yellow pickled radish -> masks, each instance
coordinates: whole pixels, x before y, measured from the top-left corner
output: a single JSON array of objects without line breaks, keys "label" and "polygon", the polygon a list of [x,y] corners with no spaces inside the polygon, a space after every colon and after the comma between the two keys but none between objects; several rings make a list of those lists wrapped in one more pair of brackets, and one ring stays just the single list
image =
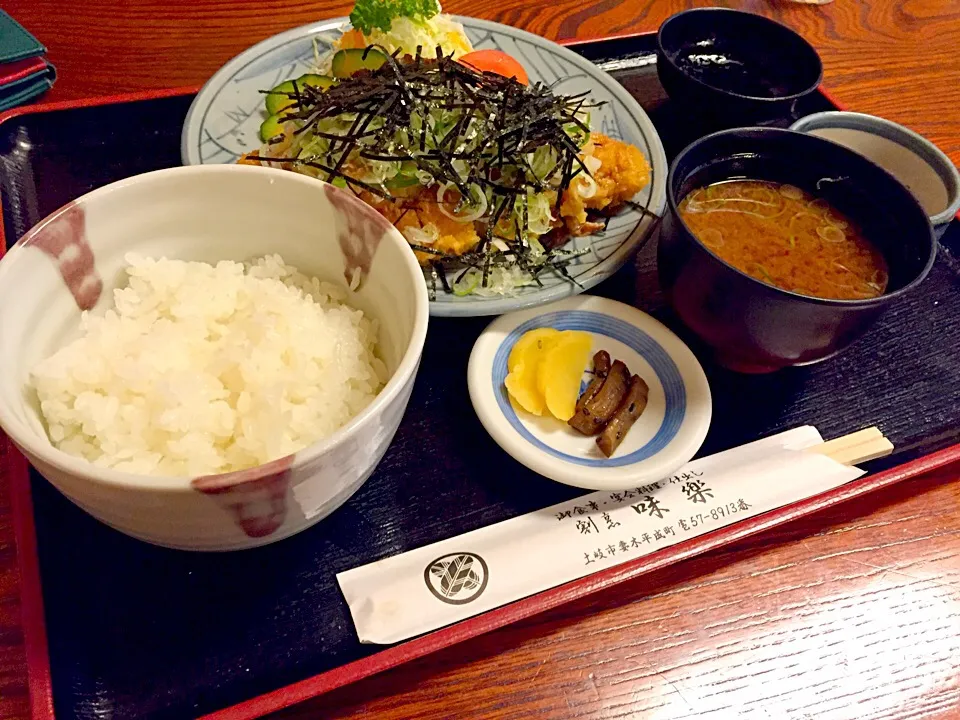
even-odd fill
[{"label": "yellow pickled radish", "polygon": [[512,349],[508,361],[508,374],[505,380],[505,385],[510,395],[524,410],[538,416],[542,415],[545,409],[545,400],[543,394],[537,387],[538,367],[545,349],[552,346],[560,332],[551,328],[542,328],[529,331],[520,337]]},{"label": "yellow pickled radish", "polygon": [[560,331],[554,330],[555,335],[549,336],[549,340],[540,344],[541,349],[538,360],[538,365],[537,376],[535,380],[537,390],[541,396],[545,396],[547,375],[541,371],[543,362],[548,352],[554,348],[564,338],[574,331]]},{"label": "yellow pickled radish", "polygon": [[538,328],[526,332],[515,343],[508,358],[508,371],[513,371],[516,365],[523,363],[534,368],[537,363],[532,361],[538,358],[540,353],[550,347],[560,336],[561,332],[552,328]]},{"label": "yellow pickled radish", "polygon": [[587,333],[576,331],[560,331],[550,328],[539,328],[523,334],[515,344],[508,358],[508,374],[505,380],[505,386],[512,399],[526,411],[539,416],[547,411],[559,420],[567,421],[573,416],[580,387],[580,380],[587,363],[592,342],[591,336]]},{"label": "yellow pickled radish", "polygon": [[564,331],[556,343],[544,353],[538,372],[538,386],[542,386],[546,408],[556,418],[565,422],[573,417],[579,395],[581,380],[588,361],[592,344],[592,339],[589,333],[574,331]]},{"label": "yellow pickled radish", "polygon": [[505,379],[505,385],[510,395],[524,410],[538,416],[543,414],[545,407],[545,398],[537,391],[535,382],[536,374],[536,365],[532,366],[522,363],[518,363]]}]

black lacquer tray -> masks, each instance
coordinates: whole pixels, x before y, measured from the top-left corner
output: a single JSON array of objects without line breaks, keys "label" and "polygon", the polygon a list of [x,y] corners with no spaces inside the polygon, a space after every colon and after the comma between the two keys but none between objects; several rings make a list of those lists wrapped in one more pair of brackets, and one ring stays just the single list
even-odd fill
[{"label": "black lacquer tray", "polygon": [[[238,553],[196,554],[155,548],[117,533],[78,510],[34,472],[10,479],[19,525],[25,601],[42,598],[44,613],[25,620],[35,716],[67,718],[182,718],[218,711],[218,717],[249,717],[323,691],[564,601],[559,595],[523,600],[522,608],[479,619],[391,649],[360,644],[335,579],[335,573],[571,498],[583,492],[554,483],[519,466],[491,441],[470,409],[465,374],[469,351],[487,319],[433,319],[415,389],[397,437],[375,474],[348,503],[314,528],[272,546]],[[942,241],[938,260],[927,281],[846,353],[820,365],[763,376],[741,376],[717,368],[667,309],[656,283],[654,241],[647,244],[632,263],[593,292],[639,305],[677,331],[703,360],[714,395],[714,422],[700,454],[707,454],[799,425],[814,424],[828,439],[874,424],[897,446],[894,455],[869,467],[875,472],[928,455],[910,473],[955,458],[954,450],[929,455],[960,441],[960,265],[960,230],[955,222]],[[9,245],[45,214],[89,190],[129,175],[179,164],[180,129],[193,95],[177,94],[126,101],[20,110],[0,122],[3,231]],[[706,131],[667,100],[657,80],[652,35],[643,35],[572,46],[618,78],[646,109],[662,137],[668,158]],[[907,476],[907,471],[876,474],[881,480],[823,502],[831,503]],[[817,94],[795,112],[799,115],[835,107],[825,94]],[[571,598],[628,577],[618,569],[601,582],[566,593]],[[721,542],[709,540],[676,553],[677,559]],[[4,467],[25,468],[21,460]]]}]

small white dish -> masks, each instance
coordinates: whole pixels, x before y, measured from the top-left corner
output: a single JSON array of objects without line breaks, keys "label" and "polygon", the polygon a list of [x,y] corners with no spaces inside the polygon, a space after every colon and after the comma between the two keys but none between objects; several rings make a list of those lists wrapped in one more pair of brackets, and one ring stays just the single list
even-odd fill
[{"label": "small white dish", "polygon": [[[468,365],[468,385],[472,403],[482,424],[497,443],[516,460],[536,472],[561,483],[592,490],[620,490],[665,478],[693,458],[704,440],[711,421],[712,407],[709,385],[700,364],[688,347],[663,324],[632,306],[596,296],[581,295],[538,308],[511,313],[494,320],[475,342]],[[513,404],[504,386],[509,353],[523,332],[542,327],[589,332],[594,337],[590,356],[603,349],[645,380],[650,389],[647,407],[612,457],[605,458],[596,446],[596,437],[586,437],[551,416],[537,417]],[[586,372],[581,385],[581,391],[592,376]]]}]

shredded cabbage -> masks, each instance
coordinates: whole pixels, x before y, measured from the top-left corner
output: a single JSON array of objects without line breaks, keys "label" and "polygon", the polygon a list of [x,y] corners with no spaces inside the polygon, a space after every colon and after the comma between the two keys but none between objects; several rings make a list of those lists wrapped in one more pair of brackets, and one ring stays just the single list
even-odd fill
[{"label": "shredded cabbage", "polygon": [[353,161],[357,167],[361,169],[360,179],[365,182],[376,185],[381,185],[397,176],[401,168],[401,162],[397,161],[388,161],[370,160],[360,157],[358,157]]},{"label": "shredded cabbage", "polygon": [[[575,123],[571,122],[564,125],[564,131],[578,147],[583,148],[590,139],[590,134],[589,130],[585,130]],[[590,112],[582,110],[576,113],[576,118],[587,128],[591,127],[590,117]]]},{"label": "shredded cabbage", "polygon": [[540,181],[545,182],[554,175],[558,165],[558,157],[556,152],[552,146],[545,145],[537,148],[533,153],[527,153],[527,159],[534,174]]},{"label": "shredded cabbage", "polygon": [[473,48],[463,29],[461,24],[444,15],[439,15],[424,21],[403,16],[394,18],[388,32],[377,28],[363,35],[366,43],[381,45],[391,53],[397,50],[415,57],[419,46],[423,55],[433,57],[438,44],[446,54],[451,54],[456,59],[467,53],[472,52]]},{"label": "shredded cabbage", "polygon": [[514,265],[509,267],[499,266],[491,268],[488,274],[486,288],[480,283],[473,290],[473,294],[484,297],[495,296],[513,295],[524,286],[532,282],[531,275],[518,267]]}]

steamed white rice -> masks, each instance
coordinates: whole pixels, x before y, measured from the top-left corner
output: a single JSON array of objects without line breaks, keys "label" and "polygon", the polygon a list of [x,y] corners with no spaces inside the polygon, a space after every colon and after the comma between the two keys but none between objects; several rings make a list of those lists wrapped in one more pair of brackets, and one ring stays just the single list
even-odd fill
[{"label": "steamed white rice", "polygon": [[31,375],[51,440],[59,449],[102,466],[144,475],[201,476],[252,467],[295,452],[335,432],[369,404],[387,379],[386,367],[375,355],[377,322],[345,304],[346,292],[337,286],[302,275],[275,254],[246,265],[222,260],[217,265],[129,256],[128,285],[114,291],[115,308],[100,317],[83,314],[82,336],[39,364]]}]

